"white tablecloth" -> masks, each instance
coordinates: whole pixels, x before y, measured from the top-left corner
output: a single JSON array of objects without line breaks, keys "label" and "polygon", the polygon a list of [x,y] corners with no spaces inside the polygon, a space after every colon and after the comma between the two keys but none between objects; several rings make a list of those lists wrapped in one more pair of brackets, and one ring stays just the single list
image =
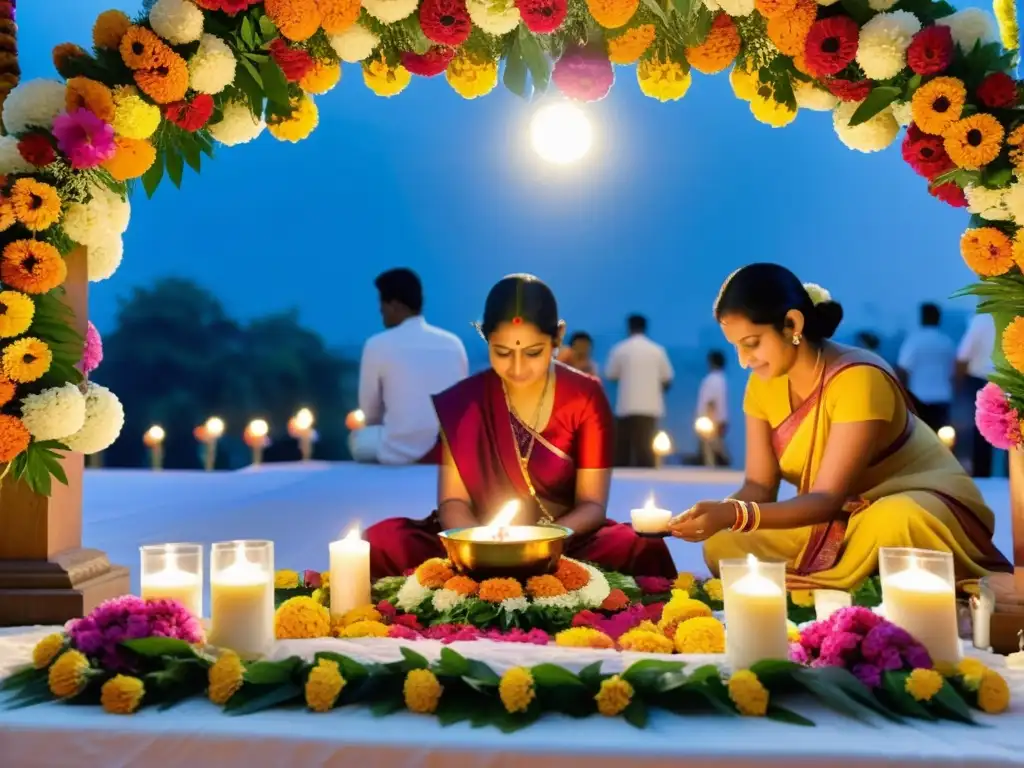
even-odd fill
[{"label": "white tablecloth", "polygon": [[[127,766],[181,768],[272,768],[393,768],[445,767],[466,768],[514,768],[527,759],[531,768],[588,768],[685,766],[689,768],[792,768],[798,766],[861,768],[868,766],[963,766],[969,768],[1024,766],[1024,673],[1005,670],[1015,696],[1011,711],[999,717],[980,717],[986,727],[972,727],[948,722],[865,725],[820,708],[811,700],[793,705],[818,725],[807,729],[764,720],[698,716],[683,718],[655,711],[646,730],[636,730],[621,720],[593,717],[582,721],[550,715],[525,730],[507,736],[494,729],[474,729],[464,723],[442,729],[434,718],[401,712],[377,720],[365,708],[350,707],[319,715],[292,708],[232,718],[205,701],[191,701],[165,712],[147,709],[129,717],[110,716],[97,707],[48,704],[19,710],[0,710],[0,766],[6,768],[120,768]],[[54,630],[50,627],[0,631],[0,677],[27,662],[36,639]],[[295,641],[278,649],[278,654],[313,652],[318,641]],[[512,650],[488,649],[481,643],[467,643],[457,649],[466,654],[477,645],[479,657]],[[372,654],[381,659],[392,658],[393,649],[377,643]],[[581,651],[571,653],[584,663],[598,658]],[[431,657],[437,646],[424,644],[416,649]],[[985,656],[986,664],[1003,667],[1001,658]],[[353,656],[367,645],[355,642]]]}]

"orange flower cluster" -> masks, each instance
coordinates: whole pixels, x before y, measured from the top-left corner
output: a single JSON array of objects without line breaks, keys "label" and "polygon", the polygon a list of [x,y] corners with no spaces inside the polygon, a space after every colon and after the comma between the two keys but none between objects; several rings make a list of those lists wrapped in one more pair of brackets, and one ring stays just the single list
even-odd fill
[{"label": "orange flower cluster", "polygon": [[82,108],[86,109],[107,123],[113,123],[115,108],[112,91],[103,83],[84,77],[73,77],[66,82],[65,103],[66,109],[69,113]]},{"label": "orange flower cluster", "polygon": [[699,45],[686,49],[686,58],[697,71],[707,74],[721,72],[733,62],[740,51],[741,43],[739,32],[728,13],[721,12],[715,18],[706,39]]},{"label": "orange flower cluster", "polygon": [[132,26],[131,21],[126,14],[118,10],[107,10],[98,16],[92,31],[93,44],[98,48],[117,49],[126,33]]},{"label": "orange flower cluster", "polygon": [[789,12],[777,15],[768,19],[766,27],[766,31],[769,38],[784,55],[792,56],[803,55],[808,35],[816,19],[818,5],[816,0],[798,0],[796,6]]},{"label": "orange flower cluster", "polygon": [[108,160],[103,163],[103,167],[108,171],[115,180],[122,181],[140,177],[152,166],[156,158],[156,148],[146,140],[132,139],[116,135],[115,139],[116,149],[115,154]]},{"label": "orange flower cluster", "polygon": [[415,575],[420,584],[424,587],[431,589],[438,589],[443,587],[447,581],[453,578],[454,574],[449,564],[445,561],[439,558],[433,558],[426,561],[417,568]]},{"label": "orange flower cluster", "polygon": [[[321,14],[317,0],[265,0],[264,8],[267,14],[284,37],[295,42],[300,42],[306,40],[314,35],[321,26]],[[321,3],[326,7],[335,3]]]},{"label": "orange flower cluster", "polygon": [[358,20],[361,10],[361,0],[317,0],[316,4],[320,14],[320,25],[329,36],[343,32],[353,25]]},{"label": "orange flower cluster", "polygon": [[1019,172],[1024,171],[1024,124],[1013,129],[1007,136],[1006,143],[1010,148],[1009,153],[1009,158],[1015,169]]},{"label": "orange flower cluster", "polygon": [[146,27],[130,26],[118,44],[122,60],[128,68],[133,70],[133,77],[139,89],[160,105],[183,100],[188,89],[189,77],[187,63],[154,33]]},{"label": "orange flower cluster", "polygon": [[975,170],[981,168],[996,159],[1000,154],[1005,133],[1001,123],[995,116],[985,113],[978,113],[957,121],[948,128],[944,135],[944,147],[951,160],[960,168]]},{"label": "orange flower cluster", "polygon": [[755,7],[765,19],[770,19],[793,12],[799,0],[755,0]]},{"label": "orange flower cluster", "polygon": [[627,595],[620,589],[612,589],[600,606],[601,610],[612,612],[620,611],[629,606],[630,601]]},{"label": "orange flower cluster", "polygon": [[124,33],[118,46],[122,60],[127,67],[132,70],[151,69],[161,65],[165,59],[169,48],[158,35],[148,28],[139,26],[130,26]]},{"label": "orange flower cluster", "polygon": [[29,177],[24,177],[17,180],[12,187],[9,202],[10,208],[15,218],[30,231],[37,232],[44,231],[57,222],[61,213],[61,202],[57,190],[52,186]]},{"label": "orange flower cluster", "polygon": [[456,575],[449,579],[444,583],[443,588],[465,596],[471,596],[476,594],[479,589],[479,584],[471,578],[463,575]]},{"label": "orange flower cluster", "polygon": [[651,24],[644,24],[627,30],[622,34],[607,40],[607,46],[609,59],[613,64],[626,65],[635,63],[648,49],[654,41],[656,36],[656,27]]},{"label": "orange flower cluster", "polygon": [[18,240],[8,244],[4,249],[0,262],[0,281],[13,289],[30,294],[43,294],[57,287],[63,283],[67,275],[66,263],[56,248],[48,243],[34,240]]},{"label": "orange flower cluster", "polygon": [[981,227],[966,230],[961,238],[960,245],[961,254],[966,264],[978,275],[984,277],[992,277],[1004,274],[1014,266],[1014,246],[1009,237],[1000,230],[993,227]]},{"label": "orange flower cluster", "polygon": [[7,404],[13,399],[16,392],[16,385],[0,374],[0,407]]},{"label": "orange flower cluster", "polygon": [[52,52],[53,64],[58,73],[67,78],[71,74],[70,65],[77,59],[87,56],[86,51],[79,46],[73,43],[61,43],[54,47]]},{"label": "orange flower cluster", "polygon": [[566,590],[561,581],[553,575],[540,575],[529,578],[526,585],[527,593],[534,598],[555,597],[566,594]]},{"label": "orange flower cluster", "polygon": [[483,581],[480,585],[479,592],[479,598],[485,602],[496,603],[500,603],[507,599],[515,599],[523,596],[523,591],[521,585],[516,579],[508,578],[494,578]]},{"label": "orange flower cluster", "polygon": [[591,15],[600,26],[609,29],[617,29],[628,23],[636,13],[639,5],[639,0],[587,0],[587,7]]},{"label": "orange flower cluster", "polygon": [[30,441],[30,434],[20,419],[12,415],[0,414],[0,464],[9,462],[26,450]]},{"label": "orange flower cluster", "polygon": [[1001,347],[1004,355],[1009,363],[1016,371],[1024,373],[1024,317],[1017,317],[1004,329],[1001,340]]},{"label": "orange flower cluster", "polygon": [[588,571],[576,562],[563,557],[560,559],[556,570],[554,576],[560,581],[567,591],[574,591],[580,589],[588,584],[590,580],[590,575]]}]

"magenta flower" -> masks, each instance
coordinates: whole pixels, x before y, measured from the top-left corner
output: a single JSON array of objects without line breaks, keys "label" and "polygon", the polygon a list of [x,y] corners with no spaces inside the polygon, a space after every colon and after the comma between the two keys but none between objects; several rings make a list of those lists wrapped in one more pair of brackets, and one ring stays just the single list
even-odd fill
[{"label": "magenta flower", "polygon": [[303,583],[306,588],[311,588],[316,589],[322,587],[322,577],[320,572],[315,570],[308,569],[303,572]]},{"label": "magenta flower", "polygon": [[393,604],[385,600],[381,600],[376,606],[376,609],[382,616],[385,623],[387,623],[395,618],[397,614],[397,610]]},{"label": "magenta flower", "polygon": [[86,169],[98,166],[113,156],[116,150],[113,127],[86,109],[78,109],[73,112],[60,114],[54,120],[52,132],[57,140],[58,147],[69,159],[74,169]]},{"label": "magenta flower", "polygon": [[852,673],[863,683],[869,687],[876,688],[881,685],[881,669],[874,665],[867,663],[861,663],[853,666]]},{"label": "magenta flower", "polygon": [[637,576],[635,580],[638,586],[644,594],[661,594],[671,592],[672,580],[665,577],[649,576]]},{"label": "magenta flower", "polygon": [[417,617],[413,614],[403,614],[393,616],[391,620],[392,624],[403,626],[418,631],[423,629]]},{"label": "magenta flower", "polygon": [[401,625],[391,625],[388,630],[388,637],[396,639],[411,640],[417,640],[421,638],[421,635],[416,631]]},{"label": "magenta flower", "polygon": [[980,434],[997,449],[1010,450],[1022,442],[1020,415],[1010,404],[1007,397],[998,385],[989,382],[977,393],[976,400],[975,422]]},{"label": "magenta flower", "polygon": [[89,320],[85,337],[82,358],[76,367],[83,375],[87,375],[96,369],[102,361],[103,357],[103,351],[102,340],[97,330],[91,321]]},{"label": "magenta flower", "polygon": [[605,53],[601,49],[573,47],[567,50],[555,64],[552,77],[556,86],[568,98],[579,101],[590,102],[601,100],[608,94],[614,82],[614,73],[612,65]]}]

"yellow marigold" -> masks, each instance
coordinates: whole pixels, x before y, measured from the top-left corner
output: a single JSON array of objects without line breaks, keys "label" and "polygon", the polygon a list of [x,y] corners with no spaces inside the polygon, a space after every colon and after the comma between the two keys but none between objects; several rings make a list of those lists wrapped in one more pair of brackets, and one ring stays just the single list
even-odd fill
[{"label": "yellow marigold", "polygon": [[969,169],[979,169],[996,159],[1000,154],[1005,133],[1002,124],[995,116],[985,113],[978,113],[957,121],[948,127],[944,135],[944,147],[951,160],[960,168]]},{"label": "yellow marigold", "polygon": [[794,622],[787,620],[787,640],[790,642],[799,642],[801,635],[800,629]]},{"label": "yellow marigold", "polygon": [[327,93],[335,87],[341,79],[342,71],[339,63],[321,60],[316,60],[312,69],[300,79],[300,87],[307,92],[318,95]]},{"label": "yellow marigold", "polygon": [[115,139],[116,149],[115,154],[108,160],[104,162],[103,166],[116,181],[124,181],[140,177],[152,166],[156,158],[156,149],[150,142],[118,135]]},{"label": "yellow marigold", "polygon": [[344,614],[339,620],[340,627],[345,627],[361,621],[381,622],[382,616],[373,605],[365,605],[353,609]]},{"label": "yellow marigold", "polygon": [[162,117],[159,107],[149,103],[140,97],[136,88],[131,86],[118,86],[113,92],[114,112],[112,124],[116,134],[127,138],[140,140],[149,138],[159,126]]},{"label": "yellow marigold", "polygon": [[15,217],[21,224],[31,231],[37,232],[44,231],[57,222],[61,213],[61,202],[58,192],[53,186],[29,177],[22,177],[15,182],[12,188],[9,200]]},{"label": "yellow marigold", "polygon": [[442,587],[454,574],[448,562],[440,558],[431,558],[419,566],[416,570],[415,575],[420,584],[425,587],[431,589],[437,589]]},{"label": "yellow marigold", "polygon": [[567,591],[574,591],[580,589],[588,584],[590,580],[590,574],[586,569],[577,562],[564,557],[559,560],[554,576],[560,581]]},{"label": "yellow marigold", "polygon": [[1011,131],[1006,138],[1006,143],[1010,147],[1009,154],[1009,158],[1018,173],[1024,171],[1024,123]]},{"label": "yellow marigold", "polygon": [[265,0],[264,7],[267,14],[284,37],[295,42],[301,42],[313,36],[319,28],[321,23],[321,14],[316,0]]},{"label": "yellow marigold", "polygon": [[794,56],[804,52],[808,35],[816,19],[818,5],[815,0],[797,0],[795,7],[789,12],[771,17],[767,22],[766,31],[769,38],[783,55]]},{"label": "yellow marigold", "polygon": [[487,94],[497,86],[498,78],[498,71],[497,62],[489,57],[484,55],[461,50],[448,65],[445,76],[447,81],[453,90],[465,99],[473,99]]},{"label": "yellow marigold", "polygon": [[[1011,366],[1019,372],[1024,373],[1024,317],[1017,316],[1007,326],[1002,333],[1001,345],[1004,355]],[[16,380],[12,375],[7,377]]]},{"label": "yellow marigold", "polygon": [[101,705],[107,713],[125,715],[133,714],[141,704],[145,693],[144,681],[136,677],[118,674],[104,683],[101,689]]},{"label": "yellow marigold", "polygon": [[299,596],[288,599],[277,608],[274,616],[275,638],[280,639],[301,639],[329,637],[331,633],[330,615],[328,609],[308,596]]},{"label": "yellow marigold", "polygon": [[987,666],[976,658],[967,657],[960,661],[956,666],[955,673],[961,676],[964,686],[970,690],[977,690],[981,683],[983,676],[988,670]]},{"label": "yellow marigold", "polygon": [[688,619],[696,617],[709,617],[713,613],[708,605],[698,600],[686,598],[682,600],[673,599],[665,605],[658,627],[667,638],[674,638],[676,629],[679,623]]},{"label": "yellow marigold", "polygon": [[769,693],[754,673],[749,670],[740,670],[733,673],[727,684],[729,696],[741,714],[745,716],[764,716],[767,711],[769,700]]},{"label": "yellow marigold", "polygon": [[961,254],[967,266],[980,276],[987,277],[1002,275],[1009,271],[1015,264],[1015,246],[1007,235],[1000,230],[993,227],[980,227],[966,230],[961,237],[960,244]]},{"label": "yellow marigold", "polygon": [[387,637],[389,632],[388,627],[379,621],[365,620],[352,623],[337,630],[336,636],[340,638]]},{"label": "yellow marigold", "polygon": [[526,586],[527,592],[530,596],[535,598],[554,597],[566,594],[566,589],[558,579],[552,575],[541,575],[532,577],[528,580]]},{"label": "yellow marigold", "polygon": [[[62,633],[53,633],[40,640],[35,646],[32,653],[33,665],[35,669],[43,669],[49,666],[57,656],[65,648],[66,638]],[[2,300],[2,294],[0,294],[0,300]]]},{"label": "yellow marigold", "polygon": [[734,61],[740,50],[741,40],[737,27],[728,14],[721,11],[715,18],[706,38],[699,45],[686,48],[686,58],[694,69],[702,73],[711,74],[723,71]]},{"label": "yellow marigold", "polygon": [[525,712],[536,696],[532,674],[528,669],[521,667],[514,667],[507,670],[501,678],[498,689],[500,698],[507,712],[512,713]]},{"label": "yellow marigold", "polygon": [[587,0],[587,7],[591,15],[600,26],[609,29],[616,29],[627,24],[637,11],[639,4],[639,0]]},{"label": "yellow marigold", "polygon": [[915,668],[908,676],[905,682],[905,690],[916,700],[922,702],[930,701],[942,688],[944,684],[944,680],[941,674],[933,669]]},{"label": "yellow marigold", "polygon": [[619,646],[621,650],[648,653],[662,653],[669,654],[674,651],[674,643],[656,629],[652,631],[636,628],[623,634],[619,639]]},{"label": "yellow marigold", "polygon": [[189,84],[189,74],[187,62],[180,56],[172,51],[168,52],[154,68],[137,69],[134,73],[134,81],[141,91],[158,104],[164,105],[183,100],[188,90]]},{"label": "yellow marigold", "polygon": [[403,687],[403,693],[406,706],[410,711],[422,714],[430,714],[436,711],[443,692],[443,688],[434,673],[428,669],[415,669],[408,672]]},{"label": "yellow marigold", "polygon": [[655,623],[649,620],[644,620],[634,628],[636,630],[660,633],[660,631]]},{"label": "yellow marigold", "polygon": [[755,0],[755,7],[759,12],[763,16],[767,19],[771,19],[775,17],[793,12],[797,5],[797,0]]},{"label": "yellow marigold", "polygon": [[790,598],[795,606],[802,607],[812,607],[815,603],[813,590],[790,590]]},{"label": "yellow marigold", "polygon": [[120,10],[108,10],[99,15],[93,27],[92,34],[93,44],[98,48],[117,49],[123,37],[132,25],[128,16]]},{"label": "yellow marigold", "polygon": [[131,26],[124,32],[118,47],[124,64],[131,70],[149,70],[164,65],[167,58],[174,53],[153,31],[145,27],[137,26]]},{"label": "yellow marigold", "polygon": [[950,126],[960,119],[966,99],[966,87],[961,80],[951,77],[938,77],[925,83],[916,90],[911,100],[911,112],[914,123],[925,133],[942,136]]},{"label": "yellow marigold", "polygon": [[1004,678],[994,670],[987,670],[982,676],[977,692],[979,697],[977,701],[979,709],[988,714],[1000,714],[1008,708],[1010,701],[1010,690]]},{"label": "yellow marigold", "polygon": [[86,686],[88,673],[90,666],[88,659],[81,653],[75,650],[67,650],[50,665],[48,673],[48,684],[50,692],[58,698],[71,698],[82,692]]},{"label": "yellow marigold", "polygon": [[315,0],[321,17],[320,25],[328,35],[338,34],[345,31],[358,20],[361,9],[361,0]]},{"label": "yellow marigold", "polygon": [[517,580],[510,578],[495,578],[483,581],[480,585],[478,595],[480,599],[486,602],[499,603],[507,599],[515,599],[523,596],[523,592],[522,587]]},{"label": "yellow marigold", "polygon": [[621,714],[631,703],[634,692],[632,685],[617,675],[615,675],[602,681],[599,691],[595,696],[598,712],[607,717],[612,717]]},{"label": "yellow marigold", "polygon": [[938,661],[934,663],[934,669],[944,677],[954,677],[957,673],[957,665],[954,664],[948,661]]},{"label": "yellow marigold", "polygon": [[274,585],[275,589],[290,589],[299,587],[299,575],[296,571],[287,569],[280,569],[275,572]]},{"label": "yellow marigold", "polygon": [[15,224],[16,220],[12,206],[9,199],[0,195],[0,232],[5,231]]},{"label": "yellow marigold", "polygon": [[705,593],[709,599],[719,602],[723,600],[724,596],[722,583],[720,579],[716,578],[712,578],[705,581],[702,585]]},{"label": "yellow marigold", "polygon": [[113,121],[115,109],[112,92],[107,86],[100,82],[84,77],[72,77],[66,82],[65,91],[65,107],[68,112],[72,112],[78,109],[86,109],[105,122],[109,123]]},{"label": "yellow marigold", "polygon": [[556,633],[555,644],[564,647],[571,647],[601,649],[614,649],[615,644],[611,637],[599,630],[589,627],[572,627]]},{"label": "yellow marigold", "polygon": [[[687,594],[687,596],[692,595],[694,587],[696,583],[696,579],[692,573],[686,572],[679,572],[672,585],[673,593],[677,590]],[[673,594],[673,598],[676,596]]]},{"label": "yellow marigold", "polygon": [[761,83],[757,88],[750,101],[750,109],[755,118],[760,122],[775,128],[785,127],[794,121],[798,111],[776,101],[773,90],[770,85]]},{"label": "yellow marigold", "polygon": [[31,298],[19,292],[8,290],[0,291],[0,338],[11,338],[19,336],[27,331],[31,325],[34,315],[35,305]]},{"label": "yellow marigold", "polygon": [[338,662],[321,658],[309,672],[305,686],[305,700],[308,707],[314,712],[327,712],[332,709],[345,686],[346,682],[340,672]]},{"label": "yellow marigold", "polygon": [[689,71],[685,71],[680,63],[671,59],[661,60],[658,56],[639,62],[636,70],[638,83],[641,91],[644,95],[662,102],[673,101],[680,99],[685,95],[692,81],[692,77]]},{"label": "yellow marigold", "polygon": [[52,352],[46,343],[35,337],[23,337],[11,343],[4,349],[0,362],[0,371],[6,379],[19,383],[28,383],[38,380],[48,371],[52,362]]},{"label": "yellow marigold", "polygon": [[236,652],[229,650],[223,650],[220,655],[208,670],[208,697],[211,702],[219,706],[225,705],[242,686],[244,681],[245,667],[241,659]]},{"label": "yellow marigold", "polygon": [[330,571],[320,572],[321,584],[321,588],[328,588],[330,584]]},{"label": "yellow marigold", "polygon": [[476,594],[479,589],[479,584],[470,577],[462,575],[456,575],[444,582],[443,588],[465,596],[471,596]]},{"label": "yellow marigold", "polygon": [[316,104],[310,96],[304,95],[292,101],[293,110],[290,116],[284,118],[272,117],[267,120],[267,130],[278,140],[296,143],[308,137],[318,125],[318,110]]},{"label": "yellow marigold", "polygon": [[607,50],[609,59],[613,64],[626,65],[635,63],[648,49],[656,38],[656,27],[652,24],[643,24],[626,30],[620,35],[607,39]]},{"label": "yellow marigold", "polygon": [[725,652],[725,630],[723,625],[719,620],[709,616],[702,616],[685,620],[678,625],[674,637],[674,644],[677,652],[684,654],[720,654]]},{"label": "yellow marigold", "polygon": [[22,239],[6,244],[0,257],[0,281],[10,287],[32,295],[46,293],[64,282],[67,274],[66,263],[58,250],[52,245],[43,241]]},{"label": "yellow marigold", "polygon": [[85,50],[76,44],[68,42],[56,45],[52,51],[52,57],[55,69],[64,77],[68,77],[71,71],[70,65],[78,59],[89,56]]},{"label": "yellow marigold", "polygon": [[402,92],[410,84],[412,76],[410,72],[400,65],[389,67],[385,59],[373,59],[363,64],[362,72],[365,85],[378,96],[385,97],[392,97]]}]

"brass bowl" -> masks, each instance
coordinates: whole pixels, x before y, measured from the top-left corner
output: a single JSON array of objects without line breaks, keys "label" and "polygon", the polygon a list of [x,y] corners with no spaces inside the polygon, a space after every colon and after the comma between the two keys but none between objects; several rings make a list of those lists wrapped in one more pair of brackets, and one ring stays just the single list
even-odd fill
[{"label": "brass bowl", "polygon": [[573,534],[571,529],[559,526],[515,526],[510,528],[511,538],[502,541],[474,537],[483,532],[484,527],[476,527],[453,529],[442,532],[439,536],[456,571],[478,580],[506,577],[521,579],[554,572],[563,553],[566,539]]}]

